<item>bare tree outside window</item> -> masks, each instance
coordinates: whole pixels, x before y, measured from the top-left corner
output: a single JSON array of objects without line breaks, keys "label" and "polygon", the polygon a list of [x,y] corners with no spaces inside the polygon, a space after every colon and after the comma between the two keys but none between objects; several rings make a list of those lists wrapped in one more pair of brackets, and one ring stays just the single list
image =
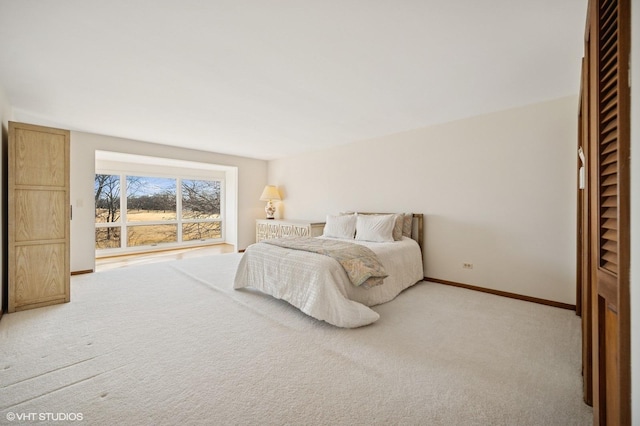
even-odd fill
[{"label": "bare tree outside window", "polygon": [[[221,181],[191,180],[184,179],[181,186],[182,192],[182,219],[219,219],[221,206]],[[214,222],[196,222],[183,224],[182,235],[183,241],[190,241],[222,238],[221,222],[218,221]]]},{"label": "bare tree outside window", "polygon": [[199,240],[203,241],[209,239],[218,239],[222,238],[221,222],[196,222],[192,223],[187,223],[183,224],[182,237],[183,241],[195,241]]},{"label": "bare tree outside window", "polygon": [[95,204],[96,208],[95,213],[96,219],[96,223],[111,223],[119,221],[120,217],[120,175],[96,174],[94,184]]},{"label": "bare tree outside window", "polygon": [[209,219],[220,218],[220,206],[221,190],[219,181],[193,180],[186,179],[182,181],[182,215],[183,219]]},{"label": "bare tree outside window", "polygon": [[[120,221],[120,175],[96,174],[94,182],[95,210],[95,219],[96,223],[116,223]],[[120,226],[107,226],[109,227],[96,228],[95,243],[96,241],[96,248],[117,248],[121,247]]]}]

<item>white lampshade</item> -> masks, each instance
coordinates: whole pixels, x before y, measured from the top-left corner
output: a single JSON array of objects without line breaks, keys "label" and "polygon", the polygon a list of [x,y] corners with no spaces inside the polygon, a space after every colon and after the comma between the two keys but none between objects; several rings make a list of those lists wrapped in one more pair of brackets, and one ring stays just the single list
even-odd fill
[{"label": "white lampshade", "polygon": [[266,185],[260,197],[261,202],[262,201],[281,200],[281,197],[279,192],[276,186],[272,185]]}]

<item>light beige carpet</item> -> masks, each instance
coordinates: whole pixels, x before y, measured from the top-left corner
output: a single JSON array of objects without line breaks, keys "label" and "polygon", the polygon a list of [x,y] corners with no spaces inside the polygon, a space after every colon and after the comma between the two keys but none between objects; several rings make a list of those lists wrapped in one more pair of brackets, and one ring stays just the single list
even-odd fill
[{"label": "light beige carpet", "polygon": [[232,281],[240,254],[229,254],[117,269],[72,278],[72,303],[6,315],[0,320],[0,424],[13,416],[60,414],[80,414],[84,424],[100,425],[229,424],[383,425],[392,424],[429,425],[591,425],[593,411],[582,402],[580,366],[580,322],[573,312],[437,284],[421,283],[407,290],[392,302],[374,308],[382,317],[373,325],[357,329],[339,329],[306,316],[286,303],[252,291],[233,291]]}]

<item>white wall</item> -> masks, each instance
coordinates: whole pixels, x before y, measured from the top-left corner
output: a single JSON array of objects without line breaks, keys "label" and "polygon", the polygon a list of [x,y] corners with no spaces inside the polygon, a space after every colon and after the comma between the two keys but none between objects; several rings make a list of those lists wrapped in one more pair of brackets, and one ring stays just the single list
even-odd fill
[{"label": "white wall", "polygon": [[[284,197],[282,210],[287,218],[321,220],[326,214],[347,210],[390,212],[417,212],[425,214],[425,276],[463,283],[571,304],[575,304],[576,161],[577,95],[551,101],[434,126],[269,162],[269,183],[280,186]],[[473,270],[462,270],[462,262],[474,263]]]},{"label": "white wall", "polygon": [[230,176],[227,180],[228,184],[236,185],[238,190],[238,199],[227,197],[227,203],[237,203],[237,219],[227,217],[227,225],[233,228],[237,227],[237,242],[233,241],[233,236],[229,236],[239,249],[243,249],[255,241],[255,219],[260,218],[263,213],[264,203],[258,200],[266,182],[267,168],[266,161],[179,148],[101,135],[71,131],[71,200],[73,207],[73,218],[71,226],[71,271],[93,270],[95,265],[94,252],[94,209],[93,186],[95,170],[95,150],[109,151],[215,164],[237,168],[236,176]]},{"label": "white wall", "polygon": [[632,0],[632,39],[631,66],[632,72],[631,79],[632,83],[631,104],[631,234],[631,352],[632,386],[632,424],[640,426],[640,199],[637,195],[640,190],[640,49],[640,1]]},{"label": "white wall", "polygon": [[0,287],[0,313],[4,304],[4,294],[5,288],[8,284],[7,280],[7,264],[5,260],[5,248],[6,244],[5,225],[7,210],[7,195],[4,189],[6,184],[5,178],[8,154],[7,150],[8,146],[8,121],[13,119],[12,114],[12,109],[7,96],[2,86],[0,86],[0,138],[2,150],[2,161],[0,161],[0,191],[2,194],[2,202],[0,202],[0,240],[3,244],[0,244],[0,261],[2,264],[2,275]]}]

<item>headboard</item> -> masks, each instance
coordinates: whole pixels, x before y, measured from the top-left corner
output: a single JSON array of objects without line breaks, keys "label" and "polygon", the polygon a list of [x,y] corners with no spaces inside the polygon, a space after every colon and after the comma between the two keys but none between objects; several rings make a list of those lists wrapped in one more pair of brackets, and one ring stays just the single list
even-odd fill
[{"label": "headboard", "polygon": [[[423,238],[424,230],[423,225],[424,215],[419,213],[413,213],[412,227],[412,231],[411,238],[415,240],[419,245],[421,251],[424,256]],[[395,214],[393,213],[377,213],[361,212],[357,212],[357,214],[368,215],[374,215]]]}]

